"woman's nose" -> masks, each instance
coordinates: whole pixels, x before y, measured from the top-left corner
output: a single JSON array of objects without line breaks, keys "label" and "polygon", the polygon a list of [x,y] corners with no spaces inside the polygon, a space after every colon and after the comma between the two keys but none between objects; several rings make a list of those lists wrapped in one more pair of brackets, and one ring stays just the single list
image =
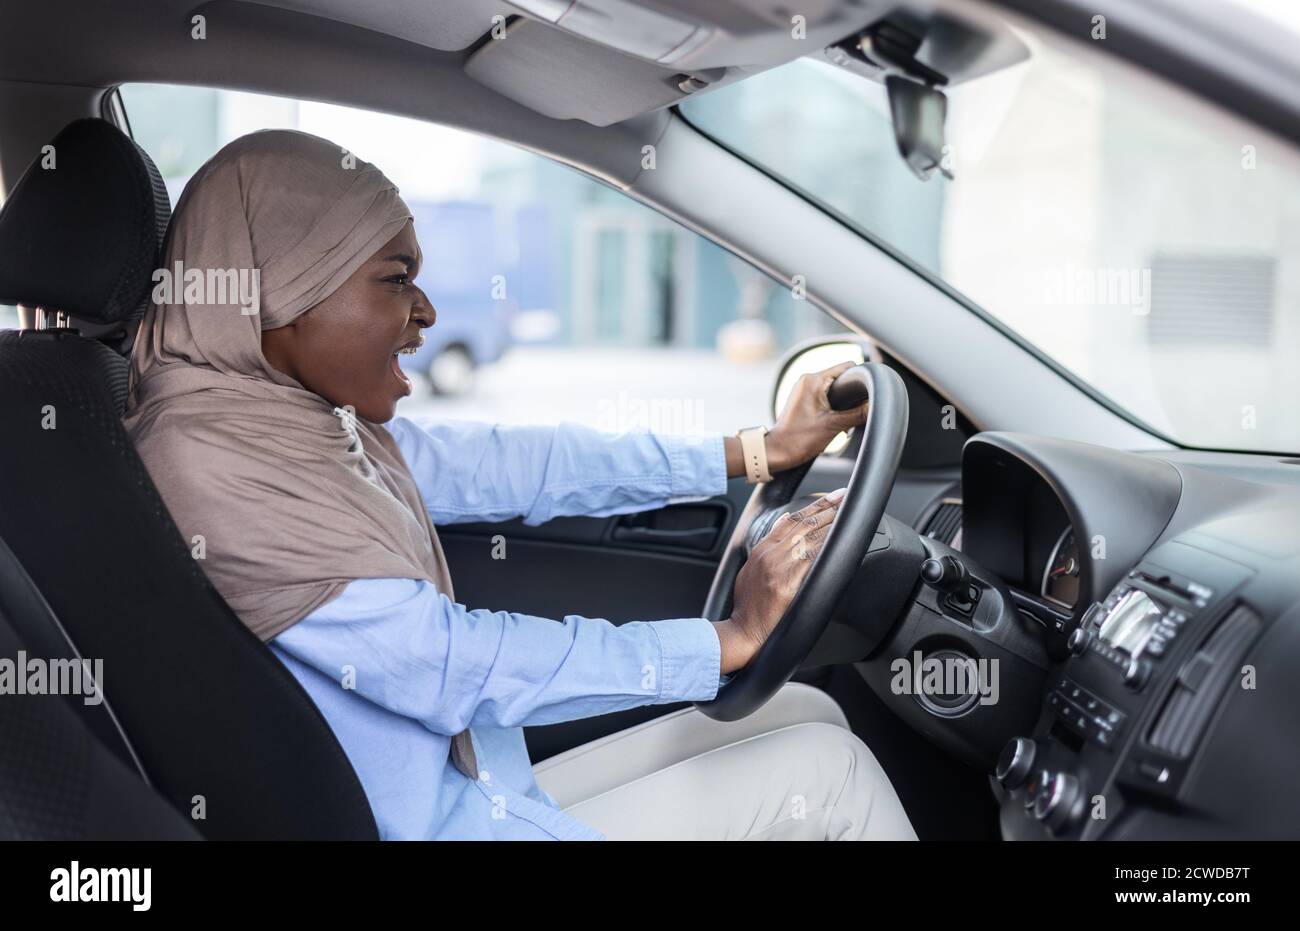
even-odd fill
[{"label": "woman's nose", "polygon": [[433,326],[436,321],[436,311],[428,297],[421,289],[417,289],[417,299],[412,308],[410,319],[423,329]]}]

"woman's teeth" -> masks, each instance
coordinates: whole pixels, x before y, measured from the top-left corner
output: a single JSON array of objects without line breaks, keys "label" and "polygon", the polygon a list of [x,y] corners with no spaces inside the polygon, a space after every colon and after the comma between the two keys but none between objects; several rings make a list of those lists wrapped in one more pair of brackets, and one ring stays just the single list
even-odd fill
[{"label": "woman's teeth", "polygon": [[417,353],[424,344],[424,337],[421,335],[408,344],[399,349],[396,354],[405,354],[412,355]]}]

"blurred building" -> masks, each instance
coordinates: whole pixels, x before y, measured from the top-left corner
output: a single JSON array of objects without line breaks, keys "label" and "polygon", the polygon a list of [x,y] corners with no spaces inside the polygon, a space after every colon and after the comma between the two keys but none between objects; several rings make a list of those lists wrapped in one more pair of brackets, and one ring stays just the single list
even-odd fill
[{"label": "blurred building", "polygon": [[[474,196],[432,200],[422,194],[423,182],[408,166],[389,169],[379,145],[360,153],[393,176],[417,216],[425,262],[419,281],[437,307],[441,303],[462,312],[477,299],[509,301],[516,339],[565,345],[715,348],[723,326],[740,319],[764,321],[769,354],[817,333],[843,329],[731,254],[622,194],[551,160],[493,141],[459,134],[473,140],[475,157],[460,166],[473,177],[459,179]],[[203,88],[133,85],[122,90],[135,137],[158,162],[175,203],[186,180],[218,147],[246,132],[264,128],[302,128],[336,140],[346,140],[346,114],[338,114],[337,125],[320,115],[321,105]],[[404,148],[401,132],[389,136],[389,150]],[[315,119],[304,120],[304,108],[317,107]],[[412,121],[389,118],[395,127]]]}]

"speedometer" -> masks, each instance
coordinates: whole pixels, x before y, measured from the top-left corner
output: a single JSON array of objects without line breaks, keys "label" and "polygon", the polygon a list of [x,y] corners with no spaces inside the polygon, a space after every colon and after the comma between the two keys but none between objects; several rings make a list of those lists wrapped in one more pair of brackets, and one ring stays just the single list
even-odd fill
[{"label": "speedometer", "polygon": [[1045,598],[1064,607],[1074,607],[1078,596],[1081,564],[1075,537],[1072,528],[1067,527],[1058,539],[1049,558],[1043,577],[1041,593]]}]

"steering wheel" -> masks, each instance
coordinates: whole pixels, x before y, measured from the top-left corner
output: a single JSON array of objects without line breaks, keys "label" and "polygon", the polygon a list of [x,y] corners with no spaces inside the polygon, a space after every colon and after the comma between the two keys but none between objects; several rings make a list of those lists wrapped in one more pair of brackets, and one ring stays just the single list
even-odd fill
[{"label": "steering wheel", "polygon": [[[722,685],[714,699],[695,704],[705,715],[720,721],[736,721],[759,709],[790,679],[821,637],[841,596],[859,571],[881,519],[895,479],[907,431],[909,408],[907,391],[898,373],[880,363],[862,363],[841,373],[826,392],[833,410],[845,410],[871,400],[856,462],[828,536],[788,608],[752,661]],[[729,615],[735,580],[750,551],[777,519],[780,509],[791,501],[811,466],[809,462],[775,475],[770,482],[758,484],[738,521],[713,580],[702,614],[715,622]]]}]

